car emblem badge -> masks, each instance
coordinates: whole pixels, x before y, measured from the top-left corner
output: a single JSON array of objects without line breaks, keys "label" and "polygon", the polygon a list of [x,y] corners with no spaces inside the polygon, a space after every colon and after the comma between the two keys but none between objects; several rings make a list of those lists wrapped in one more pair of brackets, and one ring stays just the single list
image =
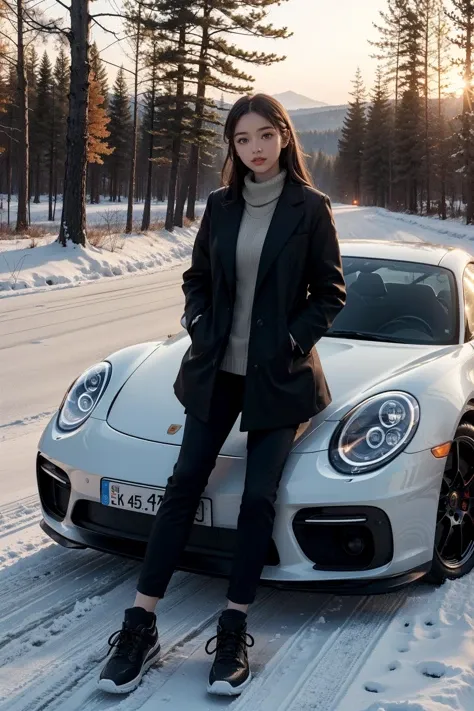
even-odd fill
[{"label": "car emblem badge", "polygon": [[173,435],[181,429],[182,425],[178,424],[171,424],[168,428],[167,433],[171,435]]}]

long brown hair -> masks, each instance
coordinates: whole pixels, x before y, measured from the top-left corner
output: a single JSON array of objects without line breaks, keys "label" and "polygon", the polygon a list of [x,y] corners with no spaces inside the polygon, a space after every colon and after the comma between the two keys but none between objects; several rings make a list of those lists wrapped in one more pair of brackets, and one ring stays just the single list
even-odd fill
[{"label": "long brown hair", "polygon": [[230,199],[235,200],[240,197],[244,183],[245,176],[249,170],[237,154],[233,139],[236,126],[241,117],[251,112],[257,113],[268,121],[281,135],[285,139],[289,139],[287,146],[281,150],[279,161],[281,169],[287,169],[287,179],[304,185],[313,186],[313,182],[306,165],[304,154],[289,115],[283,105],[270,95],[259,93],[260,94],[242,96],[232,107],[227,117],[224,129],[224,139],[228,146],[227,154],[222,171],[222,184],[229,187],[231,194]]}]

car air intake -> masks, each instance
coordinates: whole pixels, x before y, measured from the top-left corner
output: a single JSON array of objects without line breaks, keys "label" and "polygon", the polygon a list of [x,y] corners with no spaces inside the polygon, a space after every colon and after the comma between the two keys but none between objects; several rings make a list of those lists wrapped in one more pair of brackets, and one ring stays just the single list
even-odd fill
[{"label": "car air intake", "polygon": [[332,507],[308,508],[299,510],[293,520],[293,532],[302,551],[313,562],[315,570],[327,570],[350,571],[374,569],[389,563],[393,556],[393,537],[390,523],[386,514],[378,508],[365,506],[361,507]]},{"label": "car air intake", "polygon": [[38,453],[36,466],[38,487],[41,503],[45,512],[57,521],[62,521],[66,514],[69,502],[71,487],[70,481],[68,475],[60,468]]}]

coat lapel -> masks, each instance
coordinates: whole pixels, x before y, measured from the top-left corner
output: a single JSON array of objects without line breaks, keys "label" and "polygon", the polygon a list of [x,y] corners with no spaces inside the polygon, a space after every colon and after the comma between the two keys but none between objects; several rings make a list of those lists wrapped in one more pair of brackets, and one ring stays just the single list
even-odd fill
[{"label": "coat lapel", "polygon": [[[293,183],[286,183],[276,207],[263,246],[259,264],[255,292],[259,288],[270,267],[304,215],[304,195],[301,184]],[[223,269],[232,297],[235,295],[236,273],[235,269],[237,240],[244,208],[244,200],[241,198],[235,202],[221,205],[216,221],[216,235],[218,250]]]},{"label": "coat lapel", "polygon": [[242,217],[244,208],[244,201],[241,197],[239,200],[232,203],[221,205],[217,219],[216,237],[219,254],[226,280],[233,299],[235,294],[236,275],[235,271],[236,257],[236,246]]},{"label": "coat lapel", "polygon": [[278,202],[269,227],[264,243],[259,264],[255,292],[256,294],[272,264],[294,231],[304,215],[304,194],[301,185],[296,183],[286,183]]}]

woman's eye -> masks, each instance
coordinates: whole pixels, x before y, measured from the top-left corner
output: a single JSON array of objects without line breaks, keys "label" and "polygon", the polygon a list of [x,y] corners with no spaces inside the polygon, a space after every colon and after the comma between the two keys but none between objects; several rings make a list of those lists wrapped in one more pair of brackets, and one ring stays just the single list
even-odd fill
[{"label": "woman's eye", "polygon": [[242,145],[244,141],[248,140],[244,138],[240,138],[238,139],[237,140],[237,144]]},{"label": "woman's eye", "polygon": [[271,132],[270,132],[263,134],[264,139],[266,137],[272,138],[274,134]]}]

